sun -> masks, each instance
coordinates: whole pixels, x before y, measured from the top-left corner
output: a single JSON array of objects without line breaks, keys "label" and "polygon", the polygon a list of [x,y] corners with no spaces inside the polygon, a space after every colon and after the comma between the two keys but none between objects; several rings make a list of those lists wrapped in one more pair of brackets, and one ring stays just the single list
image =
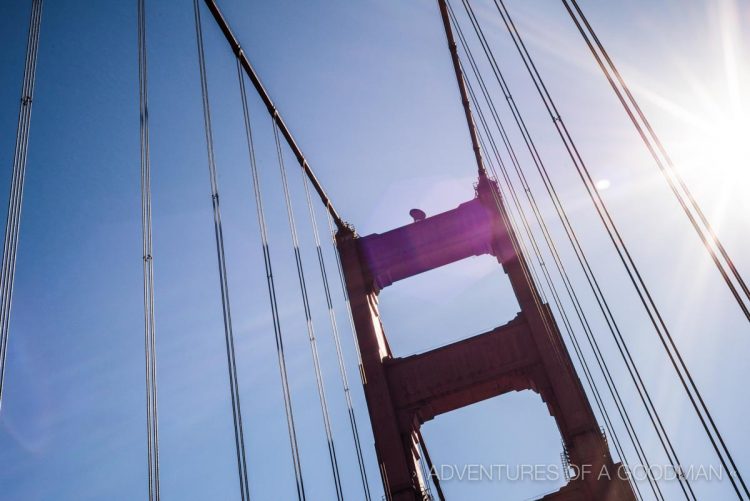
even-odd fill
[{"label": "sun", "polygon": [[741,117],[737,117],[715,125],[714,132],[704,146],[706,156],[710,156],[715,164],[724,174],[729,182],[737,182],[746,185],[750,180],[750,119],[745,115]]},{"label": "sun", "polygon": [[750,120],[746,116],[725,118],[719,121],[707,121],[706,126],[697,131],[687,134],[680,147],[678,168],[689,176],[696,179],[701,183],[717,187],[722,186],[728,189],[747,189],[750,182]]},{"label": "sun", "polygon": [[750,35],[740,28],[741,13],[750,12],[733,0],[725,0],[709,6],[712,15],[706,16],[707,27],[712,34],[710,43],[714,58],[697,65],[707,71],[686,72],[679,90],[674,88],[671,94],[662,93],[652,101],[662,112],[672,116],[671,126],[664,135],[667,136],[666,146],[675,163],[675,167],[701,202],[706,204],[707,213],[716,212],[717,218],[723,210],[739,210],[750,214],[750,137],[750,65],[747,58],[750,46]]}]

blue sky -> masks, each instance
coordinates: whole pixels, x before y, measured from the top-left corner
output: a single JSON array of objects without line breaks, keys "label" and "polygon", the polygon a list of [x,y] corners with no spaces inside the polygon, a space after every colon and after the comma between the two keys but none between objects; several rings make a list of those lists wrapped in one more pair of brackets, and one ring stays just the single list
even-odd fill
[{"label": "blue sky", "polygon": [[[135,1],[45,3],[4,399],[0,419],[0,499],[14,500],[145,499],[146,478]],[[417,206],[431,215],[471,198],[474,165],[437,8],[434,1],[245,2],[226,0],[219,3],[268,89],[341,214],[363,235],[409,222],[408,210]],[[164,499],[239,499],[216,265],[191,1],[147,1],[148,22],[162,493]],[[558,2],[513,2],[509,4],[570,129],[596,178],[612,183],[604,195],[743,473],[750,474],[750,443],[743,416],[749,329]],[[581,2],[745,276],[750,273],[748,152],[750,9],[733,1],[635,1],[618,3]],[[293,481],[233,58],[208,15],[204,15],[208,69],[252,496],[256,499],[294,499]],[[482,1],[475,3],[517,99],[664,418],[684,464],[717,464],[623,273],[579,181],[494,11]],[[389,287],[380,296],[383,319],[395,355],[407,355],[490,329],[514,317],[517,306],[504,276],[491,257],[470,259]],[[305,480],[310,500],[334,498],[268,116],[253,96],[251,106],[263,181]],[[506,395],[428,422],[422,430],[437,464],[558,463],[561,446],[555,426],[536,394]],[[287,150],[310,289],[319,291],[312,299],[347,499],[359,499],[359,482],[299,177]],[[30,2],[3,2],[0,13],[0,196],[7,197]],[[665,461],[585,283],[528,157],[521,157],[621,389],[654,464]],[[556,484],[451,481],[443,486],[450,499],[526,499],[557,488]],[[374,494],[381,490],[350,332],[341,329]],[[730,498],[729,482],[697,483],[696,492],[709,499]],[[334,287],[340,325],[347,326],[339,289]],[[329,270],[335,266],[330,248],[326,248]],[[672,498],[677,485],[664,486]]]}]

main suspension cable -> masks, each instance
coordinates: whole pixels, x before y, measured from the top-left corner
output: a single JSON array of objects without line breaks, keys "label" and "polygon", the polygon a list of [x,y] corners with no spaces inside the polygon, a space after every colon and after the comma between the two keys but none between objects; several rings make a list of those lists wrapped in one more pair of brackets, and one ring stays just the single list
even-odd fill
[{"label": "main suspension cable", "polygon": [[[723,467],[729,474],[729,478],[738,497],[742,500],[742,494],[735,478],[739,481],[745,494],[750,498],[750,494],[728,448],[709,411],[706,404],[669,331],[635,263],[594,184],[593,180],[535,65],[506,8],[503,0],[493,0],[503,20],[545,106],[588,193],[607,232],[646,311],[692,405]],[[727,460],[732,465],[731,469],[727,464]]]},{"label": "main suspension cable", "polygon": [[316,249],[326,302],[328,310],[332,334],[334,341],[341,380],[345,397],[350,425],[355,446],[362,485],[366,501],[370,501],[371,497],[356,419],[354,412],[347,371],[332,299],[327,271],[322,250],[320,235],[307,177],[302,172],[302,178]]},{"label": "main suspension cable", "polygon": [[[747,319],[750,322],[750,310],[745,302],[750,300],[750,290],[743,278],[680,174],[658,136],[652,127],[608,53],[579,6],[577,0],[562,0],[563,4],[616,95],[645,145],[699,237]],[[744,300],[740,294],[716,252],[717,250],[725,262],[744,294]],[[571,4],[580,18],[578,18],[571,8]],[[700,222],[695,218],[696,214]]]},{"label": "main suspension cable", "polygon": [[156,501],[160,499],[158,423],[156,352],[155,335],[154,275],[153,256],[150,150],[149,133],[148,92],[146,30],[145,0],[138,0],[137,8],[138,26],[138,49],[140,133],[141,205],[143,252],[144,339],[147,429],[148,475],[149,501]]},{"label": "main suspension cable", "polygon": [[256,207],[256,214],[258,221],[263,253],[266,278],[278,359],[289,439],[295,475],[297,494],[299,500],[305,500],[305,492],[293,413],[291,395],[289,387],[282,333],[268,237],[267,226],[257,165],[245,84],[241,64],[238,56],[237,61],[238,78],[242,104],[244,123],[250,163]]},{"label": "main suspension cable", "polygon": [[[507,211],[501,201],[493,182],[489,180],[483,162],[476,126],[472,116],[470,103],[458,56],[457,47],[452,30],[450,16],[446,0],[437,0],[449,50],[452,60],[466,120],[467,127],[469,132],[477,166],[478,174],[478,180],[476,188],[477,194],[484,190],[488,190],[494,201],[501,219],[506,228],[511,228],[509,217]],[[539,291],[531,276],[530,267],[520,249],[520,240],[515,233],[509,232],[509,239],[515,252],[514,256],[525,281],[528,285],[536,308],[543,313],[545,308],[541,301]],[[551,326],[547,315],[542,313],[541,318],[545,332],[558,362],[562,366],[572,366],[562,353],[555,337],[555,329]]]},{"label": "main suspension cable", "polygon": [[295,219],[280,139],[276,120],[272,121],[284,196],[295,258],[296,267],[305,317],[308,336],[310,344],[319,399],[323,416],[325,434],[327,441],[329,456],[338,501],[343,500],[339,468],[333,437],[323,378],[320,363],[308,293],[301,255]]},{"label": "main suspension cable", "polygon": [[205,135],[207,150],[216,246],[218,264],[225,338],[234,429],[237,463],[240,486],[241,499],[245,501],[249,500],[249,488],[246,457],[237,372],[234,341],[230,306],[226,260],[219,202],[218,182],[215,161],[210,109],[201,20],[198,0],[193,0],[194,11],[203,111]]},{"label": "main suspension cable", "polygon": [[239,42],[230,28],[215,0],[204,0],[206,5],[234,53],[240,60],[241,65],[265,106],[268,112],[278,127],[281,134],[291,150],[300,166],[304,171],[322,202],[326,207],[329,214],[339,229],[346,229],[347,225],[335,209],[330,199],[314,173],[301,149],[297,144],[292,134],[259,78],[247,56],[242,50]]},{"label": "main suspension cable", "polygon": [[30,18],[22,88],[12,171],[12,175],[4,240],[2,262],[0,269],[0,408],[1,410],[4,384],[13,290],[20,229],[20,224],[30,129],[30,124],[36,74],[36,66],[39,43],[42,11],[42,0],[33,0]]}]

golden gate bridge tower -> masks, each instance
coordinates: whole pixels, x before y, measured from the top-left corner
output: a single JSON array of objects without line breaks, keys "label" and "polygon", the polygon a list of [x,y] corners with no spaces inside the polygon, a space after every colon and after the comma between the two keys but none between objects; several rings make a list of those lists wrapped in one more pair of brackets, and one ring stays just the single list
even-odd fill
[{"label": "golden gate bridge tower", "polygon": [[[542,499],[557,500],[631,501],[636,499],[622,465],[613,462],[605,437],[597,421],[550,309],[542,300],[531,277],[530,269],[521,250],[496,182],[487,176],[445,0],[438,0],[478,167],[475,198],[451,210],[429,217],[415,212],[415,222],[380,234],[357,236],[354,231],[339,230],[337,241],[361,355],[365,394],[374,435],[376,451],[387,499],[395,501],[411,501],[423,499],[425,481],[419,467],[422,424],[443,414],[512,391],[532,390],[539,394],[557,423],[570,463],[579,474],[559,491]],[[507,276],[520,307],[517,317],[488,332],[402,359],[392,354],[378,310],[378,294],[394,282],[467,258],[488,254],[495,257]]]},{"label": "golden gate bridge tower", "polygon": [[[425,481],[419,467],[420,425],[445,413],[512,391],[532,390],[538,393],[555,419],[572,464],[581,474],[558,492],[544,497],[550,500],[583,500],[626,501],[635,499],[621,464],[614,464],[604,435],[597,422],[548,305],[542,302],[530,275],[525,258],[518,250],[517,238],[510,225],[496,184],[486,176],[479,176],[475,198],[453,209],[380,234],[358,236],[352,231],[339,231],[337,239],[362,359],[364,386],[386,498],[396,501],[422,500]],[[507,275],[521,309],[516,317],[491,331],[403,359],[391,352],[378,309],[378,294],[395,282],[466,258],[485,254],[494,256]]]}]

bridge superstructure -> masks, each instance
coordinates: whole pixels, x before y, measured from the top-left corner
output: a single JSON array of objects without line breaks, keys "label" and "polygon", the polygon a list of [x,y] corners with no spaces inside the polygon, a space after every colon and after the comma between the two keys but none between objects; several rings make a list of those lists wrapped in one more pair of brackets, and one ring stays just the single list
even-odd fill
[{"label": "bridge superstructure", "polygon": [[[284,145],[290,149],[304,176],[304,186],[360,474],[363,499],[373,499],[365,467],[366,446],[361,446],[322,246],[312,199],[315,194],[326,210],[359,357],[360,370],[385,498],[390,501],[410,501],[446,498],[419,428],[444,414],[512,391],[533,391],[540,396],[557,425],[564,447],[564,467],[578,472],[558,491],[542,497],[549,500],[627,501],[645,498],[640,488],[647,484],[655,499],[665,499],[658,480],[650,476],[640,483],[630,478],[628,466],[636,463],[649,469],[648,457],[623,401],[534,198],[457,15],[449,0],[437,0],[476,164],[475,198],[431,217],[413,210],[414,222],[380,233],[361,235],[340,215],[281,115],[215,0],[205,0],[205,5],[235,56],[264,260],[298,499],[306,499],[297,441],[263,204],[247,100],[247,81],[253,87],[271,117],[317,385],[337,500],[344,499],[304,270],[283,155]],[[487,332],[411,356],[401,357],[392,353],[378,307],[378,296],[394,283],[474,256],[493,256],[507,277],[519,306],[517,315]],[[580,177],[708,439],[738,498],[750,500],[750,492],[719,429],[602,198],[503,0],[492,0]],[[561,1],[664,176],[744,315],[750,320],[750,289],[675,168],[672,161],[576,0]],[[676,480],[686,499],[697,499],[688,478],[682,475],[676,449],[639,372],[509,88],[470,0],[459,0],[550,197],[665,454],[678,473]],[[152,245],[145,0],[137,0],[141,147],[141,169],[149,499],[160,499],[153,250]],[[2,397],[16,259],[43,0],[33,0],[0,281],[0,404]],[[251,499],[231,315],[206,73],[200,1],[193,1],[213,211],[238,471],[241,499]],[[499,136],[519,177],[534,214],[616,408],[638,460],[629,463],[619,437],[546,264],[499,151]],[[553,300],[549,303],[543,291],[545,283]],[[465,74],[470,68],[475,84]]]}]

